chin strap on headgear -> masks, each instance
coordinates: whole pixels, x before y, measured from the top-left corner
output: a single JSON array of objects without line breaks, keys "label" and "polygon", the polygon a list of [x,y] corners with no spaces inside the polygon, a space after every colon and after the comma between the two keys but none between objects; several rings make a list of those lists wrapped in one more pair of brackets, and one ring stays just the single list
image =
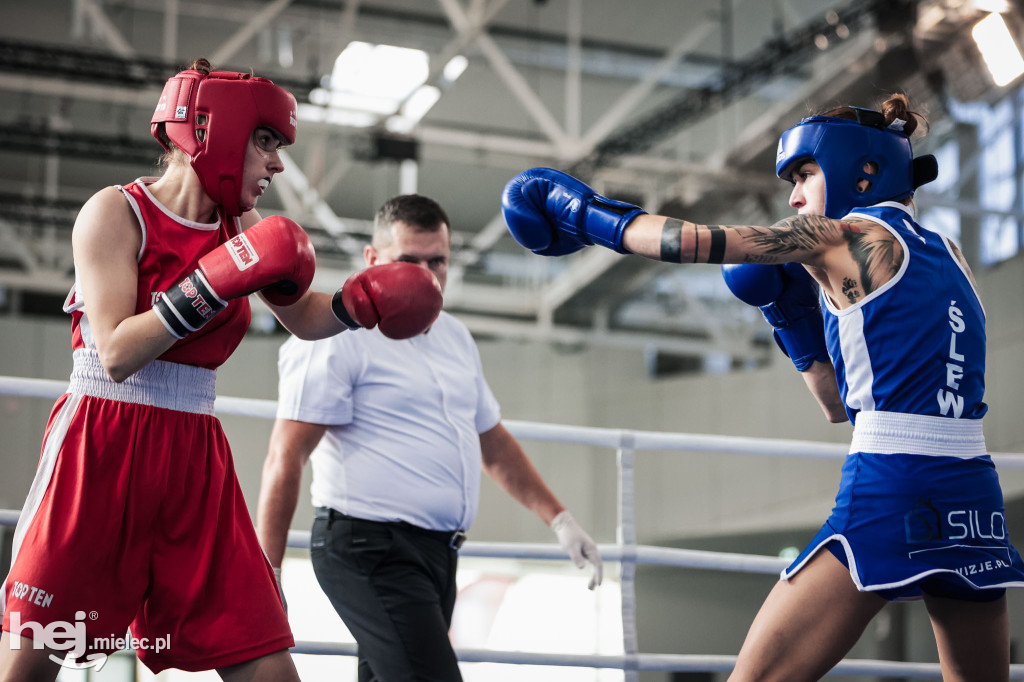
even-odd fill
[{"label": "chin strap on headgear", "polygon": [[296,100],[290,93],[267,79],[236,72],[214,71],[206,75],[194,70],[186,70],[167,80],[151,121],[151,129],[154,136],[169,151],[159,134],[161,123],[168,139],[189,157],[192,166],[208,195],[221,206],[228,215],[240,215],[244,209],[239,204],[246,152],[256,127],[270,128],[289,144],[294,143],[296,132]]},{"label": "chin strap on headgear", "polygon": [[[812,159],[822,168],[825,182],[825,216],[836,219],[842,218],[854,208],[873,205],[885,201],[904,199],[913,195],[914,189],[937,178],[937,164],[934,156],[928,154],[914,159],[909,137],[902,131],[904,122],[886,127],[882,113],[871,110],[851,107],[858,118],[854,120],[827,116],[807,117],[781,135],[777,151],[776,172],[780,178],[790,181],[799,164]],[[861,179],[870,183],[865,191],[858,191],[858,183]],[[867,172],[866,167],[877,169],[874,174]]]}]

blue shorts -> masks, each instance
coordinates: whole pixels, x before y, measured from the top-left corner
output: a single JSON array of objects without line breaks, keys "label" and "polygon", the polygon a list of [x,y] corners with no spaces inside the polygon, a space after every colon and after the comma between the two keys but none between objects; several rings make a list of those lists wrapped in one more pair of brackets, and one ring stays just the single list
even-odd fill
[{"label": "blue shorts", "polygon": [[[965,457],[894,452],[888,447],[878,447],[884,452],[852,452],[846,459],[833,513],[809,545],[782,574],[783,580],[793,576],[821,548],[829,549],[849,570],[858,590],[875,592],[888,599],[917,599],[923,594],[979,601],[997,600],[1008,587],[1024,587],[1024,563],[1010,541],[1006,525],[1002,495],[995,467],[988,455]],[[912,441],[903,445],[908,451],[922,450]]]},{"label": "blue shorts", "polygon": [[[925,577],[916,584],[919,588],[919,594],[915,594],[905,586],[886,590],[872,590],[875,594],[889,601],[908,601],[917,599],[924,594],[951,599],[957,599],[976,602],[985,602],[994,601],[1002,597],[1006,592],[1005,588],[974,589],[959,578],[945,573],[940,573]],[[844,545],[837,541],[826,543],[826,549],[845,566],[849,567]]]}]

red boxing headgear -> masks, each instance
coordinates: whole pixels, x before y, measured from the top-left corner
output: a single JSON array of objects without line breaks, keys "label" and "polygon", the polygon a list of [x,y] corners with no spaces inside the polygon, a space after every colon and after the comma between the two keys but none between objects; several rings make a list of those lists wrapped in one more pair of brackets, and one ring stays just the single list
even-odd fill
[{"label": "red boxing headgear", "polygon": [[247,148],[257,127],[271,128],[290,144],[294,144],[296,133],[296,100],[291,94],[267,79],[236,72],[214,71],[206,75],[196,70],[185,70],[167,81],[151,120],[152,134],[166,147],[158,134],[159,124],[163,123],[166,136],[190,158],[192,166],[208,195],[218,203],[228,215],[239,215],[244,211],[239,205],[243,170]]}]

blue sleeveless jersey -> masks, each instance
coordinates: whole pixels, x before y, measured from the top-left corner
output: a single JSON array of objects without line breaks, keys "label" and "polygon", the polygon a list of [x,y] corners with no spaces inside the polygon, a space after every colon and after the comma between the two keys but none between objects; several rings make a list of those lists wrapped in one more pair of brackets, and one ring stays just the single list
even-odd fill
[{"label": "blue sleeveless jersey", "polygon": [[825,294],[821,294],[826,341],[845,408],[856,426],[832,513],[817,535],[780,577],[788,580],[824,547],[846,565],[857,588],[891,599],[913,599],[925,594],[976,601],[999,598],[1006,587],[1024,587],[1024,562],[1010,541],[998,475],[985,447],[982,417],[988,408],[983,401],[986,340],[984,311],[968,276],[945,238],[916,224],[912,210],[898,203],[886,202],[850,213],[885,226],[902,245],[904,257],[897,275],[852,307],[839,311]]},{"label": "blue sleeveless jersey", "polygon": [[860,411],[881,411],[952,418],[981,419],[988,407],[983,401],[986,342],[984,310],[965,270],[961,267],[946,238],[915,223],[911,208],[892,201],[855,210],[849,215],[869,219],[887,228],[903,246],[904,258],[899,272],[888,282],[850,308],[839,310],[823,292],[822,305],[827,347],[835,368],[839,390],[852,423]]}]

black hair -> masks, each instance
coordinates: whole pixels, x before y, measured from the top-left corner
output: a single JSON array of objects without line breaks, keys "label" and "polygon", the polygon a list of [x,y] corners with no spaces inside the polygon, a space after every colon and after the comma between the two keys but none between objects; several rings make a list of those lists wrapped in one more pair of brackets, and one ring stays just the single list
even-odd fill
[{"label": "black hair", "polygon": [[434,200],[420,194],[407,194],[393,197],[385,202],[377,212],[374,221],[374,245],[379,248],[384,246],[391,241],[390,227],[397,222],[405,223],[418,231],[435,232],[447,228],[450,237],[450,221],[444,209]]}]

